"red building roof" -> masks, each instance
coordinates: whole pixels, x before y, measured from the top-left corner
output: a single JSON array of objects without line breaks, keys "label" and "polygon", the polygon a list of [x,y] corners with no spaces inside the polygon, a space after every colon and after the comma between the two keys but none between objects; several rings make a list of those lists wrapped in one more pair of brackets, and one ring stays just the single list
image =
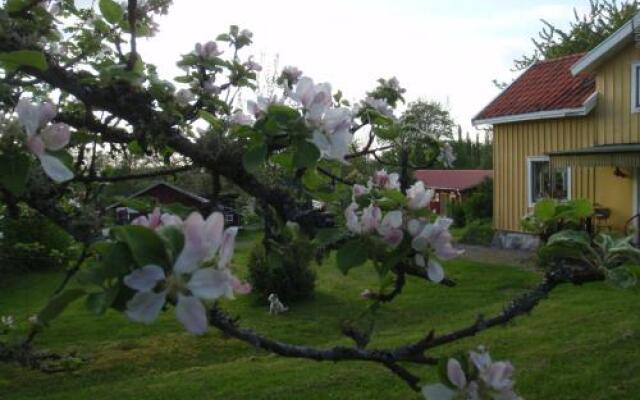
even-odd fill
[{"label": "red building roof", "polygon": [[571,67],[584,56],[584,52],[564,57],[538,62],[528,69],[492,102],[481,111],[473,120],[477,121],[516,115],[548,111],[579,108],[584,106],[587,101],[596,91],[595,76],[590,73],[583,72],[573,76],[571,72]]},{"label": "red building roof", "polygon": [[432,188],[437,190],[454,191],[464,191],[472,188],[478,185],[487,178],[493,178],[493,170],[418,170],[415,173],[417,179],[422,181],[428,188]]}]

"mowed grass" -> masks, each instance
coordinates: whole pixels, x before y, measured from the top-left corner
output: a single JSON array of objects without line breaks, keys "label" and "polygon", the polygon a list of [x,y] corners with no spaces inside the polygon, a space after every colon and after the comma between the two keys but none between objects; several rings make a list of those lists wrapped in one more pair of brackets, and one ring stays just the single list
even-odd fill
[{"label": "mowed grass", "polygon": [[[61,352],[76,352],[88,358],[88,362],[75,371],[50,375],[9,364],[0,364],[0,399],[172,399],[416,399],[421,398],[381,366],[361,362],[328,363],[277,357],[213,331],[199,338],[184,332],[169,312],[153,325],[145,326],[129,322],[124,316],[112,311],[101,317],[90,314],[81,302],[71,306],[35,343],[38,348]],[[518,318],[512,325],[491,330],[432,353],[439,356],[485,344],[496,359],[510,359],[517,368],[517,390],[526,399],[640,399],[640,317],[637,292],[616,290],[603,283],[579,287],[566,286],[557,290],[529,316]],[[449,276],[459,282],[456,288],[446,288],[411,279],[402,296],[379,312],[376,333],[370,347],[393,346],[417,339],[433,328],[441,333],[468,325],[481,313],[487,315],[499,311],[506,301],[535,284],[540,278],[539,274],[510,267],[493,265],[462,261],[449,262],[446,267]],[[339,332],[340,321],[356,318],[367,304],[358,295],[365,288],[376,289],[376,279],[369,268],[359,268],[344,278],[330,261],[317,268],[318,278],[315,299],[292,306],[290,312],[276,317],[267,315],[267,308],[248,296],[224,303],[226,309],[242,317],[240,323],[272,337],[293,343],[325,347],[351,344]],[[42,273],[8,278],[0,282],[0,315],[13,313],[22,323],[42,306],[62,277],[59,273]],[[245,239],[240,245],[234,261],[243,276],[251,240]],[[412,368],[426,382],[436,382],[436,372],[429,368]]]}]

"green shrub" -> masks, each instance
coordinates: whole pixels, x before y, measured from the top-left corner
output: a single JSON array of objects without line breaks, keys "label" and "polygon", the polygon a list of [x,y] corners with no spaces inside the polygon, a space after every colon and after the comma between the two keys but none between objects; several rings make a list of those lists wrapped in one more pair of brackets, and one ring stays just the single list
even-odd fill
[{"label": "green shrub", "polygon": [[493,217],[493,180],[488,178],[479,185],[476,188],[468,198],[464,200],[463,204],[466,221],[473,221],[477,219],[485,219]]},{"label": "green shrub", "polygon": [[522,219],[522,227],[528,232],[537,235],[545,244],[551,236],[563,230],[577,230],[586,231],[586,220],[593,215],[594,211],[592,203],[586,199],[580,199],[569,201],[559,201],[552,199],[542,199],[536,203],[533,211]]},{"label": "green shrub", "polygon": [[48,270],[64,268],[75,255],[77,250],[73,239],[58,227],[32,210],[21,207],[19,219],[13,219],[6,216],[0,219],[0,231],[2,235],[0,242],[0,273],[10,273]]},{"label": "green shrub", "polygon": [[457,202],[450,203],[449,212],[448,211],[449,216],[453,221],[454,227],[464,227],[466,223],[466,219],[464,207],[463,205]]},{"label": "green shrub", "polygon": [[464,232],[460,240],[461,243],[476,245],[489,245],[492,243],[495,232],[492,226],[492,223],[490,219],[478,219],[471,222],[465,227]]},{"label": "green shrub", "polygon": [[287,302],[292,302],[310,297],[314,292],[316,275],[310,266],[314,256],[313,247],[309,241],[302,238],[297,238],[285,244],[270,243],[268,252],[262,244],[258,244],[253,248],[249,260],[249,280],[253,287],[253,293],[257,294],[265,302],[270,293],[276,293],[281,300]]}]

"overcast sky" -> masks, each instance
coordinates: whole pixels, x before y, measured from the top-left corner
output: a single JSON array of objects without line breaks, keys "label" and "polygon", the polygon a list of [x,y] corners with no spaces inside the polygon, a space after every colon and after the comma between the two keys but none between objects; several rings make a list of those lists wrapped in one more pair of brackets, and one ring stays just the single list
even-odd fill
[{"label": "overcast sky", "polygon": [[365,0],[233,0],[225,1],[175,0],[169,15],[160,20],[161,33],[149,41],[143,41],[141,48],[145,61],[157,64],[163,77],[169,78],[179,74],[174,64],[179,55],[192,50],[194,43],[213,39],[234,23],[254,32],[254,44],[245,54],[253,54],[265,64],[272,64],[275,56],[279,56],[281,66],[296,65],[316,81],[328,81],[337,89],[341,89],[349,99],[358,99],[375,85],[377,78],[396,76],[407,90],[407,101],[423,98],[437,100],[447,105],[456,121],[473,134],[470,119],[498,94],[492,79],[510,81],[515,75],[511,72],[512,60],[533,49],[530,40],[541,28],[541,17],[563,27],[572,19],[573,8],[586,9],[588,0]]}]

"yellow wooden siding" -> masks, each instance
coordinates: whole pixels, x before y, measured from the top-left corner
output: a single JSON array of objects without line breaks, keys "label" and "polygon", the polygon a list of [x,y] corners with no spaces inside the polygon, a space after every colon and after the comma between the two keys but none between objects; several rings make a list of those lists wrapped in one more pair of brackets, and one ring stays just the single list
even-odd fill
[{"label": "yellow wooden siding", "polygon": [[[599,144],[640,143],[640,113],[631,113],[631,64],[640,61],[640,50],[630,45],[596,71],[596,85],[599,96],[596,109],[587,117],[522,122],[494,125],[494,174],[495,178],[494,227],[500,230],[521,231],[521,219],[529,210],[527,180],[527,157],[538,156],[555,151],[583,148]],[[612,210],[611,223],[615,229],[621,229],[633,211],[633,171],[623,171],[630,176],[626,178],[615,177],[613,168],[573,168],[572,173],[571,198],[586,198]]]},{"label": "yellow wooden siding", "polygon": [[[497,230],[521,231],[521,219],[529,211],[528,196],[527,158],[533,156],[539,156],[554,151],[590,146],[593,142],[593,129],[589,128],[588,120],[594,121],[592,117],[578,119],[550,120],[533,122],[498,125],[494,126],[494,177],[495,181],[494,190],[495,197],[494,208],[494,225]],[[595,201],[594,178],[594,170],[590,168],[576,168],[572,170],[571,193],[573,198],[588,198]]]}]

